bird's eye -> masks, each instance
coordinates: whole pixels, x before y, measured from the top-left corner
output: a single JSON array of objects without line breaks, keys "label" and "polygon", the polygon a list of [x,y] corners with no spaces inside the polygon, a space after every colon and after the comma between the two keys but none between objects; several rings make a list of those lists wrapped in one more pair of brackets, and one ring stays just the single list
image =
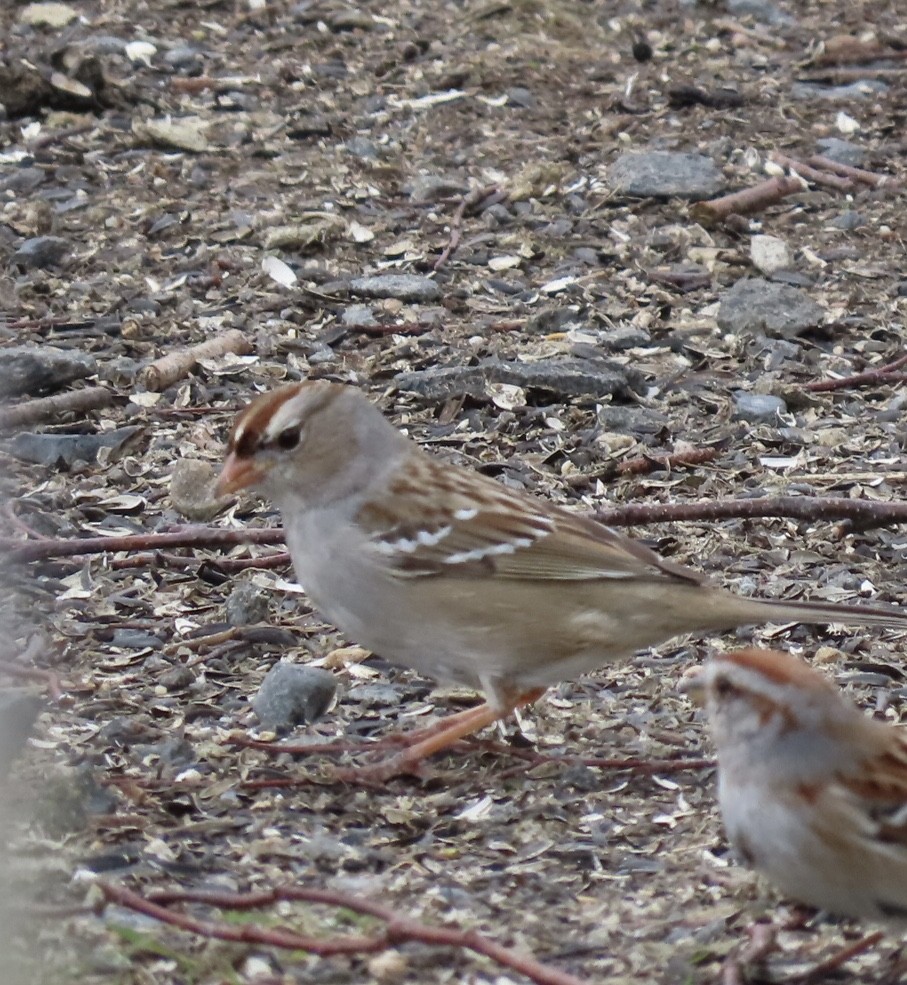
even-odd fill
[{"label": "bird's eye", "polygon": [[739,693],[739,689],[726,677],[718,677],[714,683],[714,690],[716,695],[722,699],[728,699],[733,697]]},{"label": "bird's eye", "polygon": [[280,448],[288,451],[297,447],[300,441],[300,431],[297,426],[292,428],[288,428],[278,434],[275,440],[276,445]]}]

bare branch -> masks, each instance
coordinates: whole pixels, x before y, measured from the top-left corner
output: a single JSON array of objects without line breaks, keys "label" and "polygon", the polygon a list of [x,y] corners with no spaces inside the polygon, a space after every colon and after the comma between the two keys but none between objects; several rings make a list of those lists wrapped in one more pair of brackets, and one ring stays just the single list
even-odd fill
[{"label": "bare branch", "polygon": [[67,392],[31,400],[0,410],[0,429],[9,430],[43,421],[50,420],[68,412],[84,412],[108,406],[113,402],[114,392],[105,387],[97,386]]},{"label": "bare branch", "polygon": [[[126,888],[100,881],[99,886],[106,899],[177,927],[211,938],[303,950],[325,957],[339,954],[376,953],[409,941],[472,951],[524,976],[537,985],[585,985],[580,979],[496,943],[475,931],[432,926],[400,915],[396,909],[343,891],[291,886],[276,887],[271,890],[249,893],[173,890],[153,890],[147,898]],[[259,909],[281,901],[299,901],[337,907],[373,917],[385,923],[384,933],[374,936],[314,938],[281,928],[267,928],[246,924],[238,925],[202,920],[169,908],[170,903],[193,903],[237,910]]]}]

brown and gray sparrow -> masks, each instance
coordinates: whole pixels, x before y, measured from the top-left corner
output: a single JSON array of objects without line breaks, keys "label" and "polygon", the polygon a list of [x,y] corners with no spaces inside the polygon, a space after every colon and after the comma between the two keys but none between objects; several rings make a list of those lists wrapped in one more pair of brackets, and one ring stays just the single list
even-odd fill
[{"label": "brown and gray sparrow", "polygon": [[680,634],[765,622],[840,622],[907,627],[907,615],[859,606],[745,599],[709,584],[701,574],[663,559],[648,548],[592,520],[508,488],[474,472],[432,458],[399,431],[355,388],[316,380],[288,385],[254,400],[236,419],[218,486],[221,495],[249,487],[258,489],[280,508],[297,576],[313,604],[349,638],[390,660],[442,681],[464,684],[483,692],[488,703],[446,719],[443,727],[395,758],[387,775],[415,766],[421,759],[538,698],[546,688]]},{"label": "brown and gray sparrow", "polygon": [[718,753],[719,803],[728,837],[744,861],[764,874],[784,893],[797,900],[839,915],[907,921],[907,730],[867,717],[848,701],[833,684],[802,661],[784,653],[754,649],[717,656],[680,686],[706,709]]}]

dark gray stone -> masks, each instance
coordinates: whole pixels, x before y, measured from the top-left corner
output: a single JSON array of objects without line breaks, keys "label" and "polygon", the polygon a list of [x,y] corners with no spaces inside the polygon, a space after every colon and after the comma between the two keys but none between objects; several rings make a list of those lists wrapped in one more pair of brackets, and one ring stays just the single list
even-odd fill
[{"label": "dark gray stone", "polygon": [[865,160],[867,153],[865,149],[845,140],[835,137],[828,137],[817,140],[816,144],[817,152],[822,155],[839,163],[852,166],[861,166]]},{"label": "dark gray stone", "polygon": [[755,278],[740,280],[721,297],[717,321],[720,328],[735,334],[754,333],[764,333],[770,336],[789,338],[795,337],[824,322],[825,310],[799,288]]},{"label": "dark gray stone", "polygon": [[269,596],[264,590],[249,580],[241,580],[233,588],[225,601],[225,611],[227,622],[234,626],[244,626],[261,622],[267,618],[269,607]]},{"label": "dark gray stone", "polygon": [[832,227],[846,231],[851,231],[866,225],[866,217],[861,213],[854,210],[847,210],[831,219],[829,223]]},{"label": "dark gray stone", "polygon": [[3,357],[0,361],[0,396],[6,397],[25,396],[35,396],[43,392],[60,388],[73,381],[93,375],[97,372],[97,363],[92,355],[74,350],[68,350],[46,345],[36,346],[14,346],[3,349]]},{"label": "dark gray stone", "polygon": [[783,25],[795,23],[794,19],[785,13],[769,0],[725,0],[725,6],[728,12],[736,17],[749,16],[764,23],[776,25]]},{"label": "dark gray stone", "polygon": [[479,399],[487,397],[488,383],[502,383],[551,392],[560,396],[581,396],[627,395],[644,392],[644,377],[637,371],[607,362],[581,359],[555,359],[532,362],[503,361],[490,358],[474,366],[462,367],[442,367],[398,374],[394,380],[399,389],[414,392],[429,400],[440,401],[455,396],[467,395]]},{"label": "dark gray stone", "polygon": [[91,462],[95,461],[101,448],[112,448],[111,461],[121,457],[125,447],[145,430],[139,426],[131,426],[113,431],[83,435],[32,433],[20,433],[12,440],[7,448],[8,453],[17,459],[47,466],[53,466],[61,463],[69,467],[77,461]]},{"label": "dark gray stone", "polygon": [[813,82],[795,82],[791,87],[790,93],[792,98],[805,101],[824,100],[833,103],[849,103],[855,101],[863,101],[887,92],[889,88],[885,83],[874,79],[865,79],[856,81],[846,85],[829,86]]},{"label": "dark gray stone", "polygon": [[345,143],[345,149],[354,156],[364,160],[377,160],[380,155],[379,147],[372,141],[364,137],[358,136],[352,138]]},{"label": "dark gray stone", "polygon": [[468,187],[463,180],[449,177],[433,175],[420,175],[404,186],[404,190],[410,197],[412,201],[421,203],[436,202],[454,196],[466,194]]},{"label": "dark gray stone", "polygon": [[779,397],[773,395],[752,393],[738,390],[734,392],[735,418],[752,423],[773,423],[777,422],[779,414],[786,412],[787,408],[785,401]]},{"label": "dark gray stone", "polygon": [[710,198],[720,193],[725,188],[725,180],[721,172],[710,158],[700,154],[664,151],[649,151],[624,153],[613,163],[609,171],[609,182],[616,192],[629,196],[644,197],[699,199]]},{"label": "dark gray stone", "polygon": [[377,326],[378,323],[370,306],[361,304],[356,304],[346,307],[341,314],[341,320],[342,324],[350,328],[368,328]]},{"label": "dark gray stone", "polygon": [[11,262],[28,269],[44,269],[58,265],[63,258],[69,253],[71,246],[68,240],[54,236],[40,236],[25,240],[12,256]]},{"label": "dark gray stone", "polygon": [[426,277],[409,274],[385,274],[355,278],[349,284],[350,291],[366,298],[393,298],[404,302],[417,303],[426,303],[438,300],[442,292],[436,282]]},{"label": "dark gray stone", "polygon": [[314,722],[324,714],[330,705],[336,691],[336,680],[330,672],[322,669],[279,661],[267,674],[258,692],[252,700],[252,707],[261,724],[275,731],[287,731],[298,725]]},{"label": "dark gray stone", "polygon": [[11,688],[0,691],[0,777],[4,777],[34,731],[34,724],[45,703],[40,696],[26,689]]}]

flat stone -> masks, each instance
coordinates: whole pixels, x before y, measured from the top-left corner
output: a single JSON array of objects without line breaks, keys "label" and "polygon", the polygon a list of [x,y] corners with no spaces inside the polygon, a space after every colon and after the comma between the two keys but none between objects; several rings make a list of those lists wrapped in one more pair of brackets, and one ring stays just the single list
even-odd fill
[{"label": "flat stone", "polygon": [[889,87],[881,81],[867,78],[844,85],[830,86],[812,82],[796,82],[791,86],[790,93],[791,97],[795,99],[812,102],[818,100],[823,100],[833,103],[847,103],[855,101],[864,101],[872,97],[878,96],[888,91]]},{"label": "flat stone", "polygon": [[735,17],[750,16],[759,21],[770,24],[779,25],[791,24],[795,23],[794,19],[785,13],[769,0],[725,0],[724,6],[728,13]]},{"label": "flat stone", "polygon": [[326,712],[333,700],[336,690],[336,678],[327,670],[281,661],[273,666],[264,679],[258,692],[252,700],[252,707],[262,725],[277,732],[285,732],[298,725],[314,722]]},{"label": "flat stone", "polygon": [[645,384],[642,374],[630,368],[603,361],[580,359],[555,359],[532,362],[506,361],[488,359],[472,367],[455,366],[400,373],[394,379],[400,389],[417,393],[428,400],[439,401],[455,396],[467,395],[477,399],[490,398],[488,384],[500,383],[550,392],[562,396],[592,395],[597,397],[609,395],[627,396],[643,392]]},{"label": "flat stone", "polygon": [[792,258],[791,253],[785,241],[777,237],[766,235],[754,235],[751,240],[750,247],[751,260],[754,267],[767,276],[770,276],[780,270],[788,269],[792,264]]},{"label": "flat stone", "polygon": [[93,356],[77,350],[64,349],[47,345],[35,346],[14,346],[3,349],[3,357],[0,361],[0,397],[35,396],[41,393],[62,388],[72,381],[94,375],[97,371],[97,363]]},{"label": "flat stone", "polygon": [[733,334],[760,333],[775,337],[790,338],[795,337],[822,323],[825,317],[825,309],[814,301],[800,288],[756,278],[740,280],[721,297],[717,321],[720,328]]},{"label": "flat stone", "polygon": [[658,151],[624,153],[609,168],[609,182],[616,192],[630,196],[667,198],[676,197],[695,200],[709,198],[719,194],[725,187],[725,178],[710,157],[694,153]]},{"label": "flat stone", "polygon": [[349,282],[349,289],[355,294],[368,298],[391,298],[410,303],[426,303],[438,300],[441,295],[440,287],[436,282],[426,277],[408,274],[388,274],[356,278]]},{"label": "flat stone", "polygon": [[59,264],[71,249],[71,244],[64,238],[53,236],[40,236],[25,240],[12,256],[11,262],[27,269],[45,269]]},{"label": "flat stone", "polygon": [[216,497],[214,490],[217,474],[211,463],[201,460],[182,458],[176,461],[171,474],[169,494],[171,504],[176,511],[193,522],[204,522],[214,517],[231,501],[232,497]]},{"label": "flat stone", "polygon": [[785,413],[787,409],[785,401],[781,398],[773,395],[752,393],[738,390],[734,392],[735,418],[752,423],[772,423],[777,422],[779,414]]},{"label": "flat stone", "polygon": [[235,584],[225,601],[225,612],[228,623],[233,626],[244,626],[262,622],[266,619],[269,609],[269,596],[266,591],[249,580],[244,579]]},{"label": "flat stone", "polygon": [[16,435],[7,448],[8,453],[19,460],[52,467],[62,464],[70,468],[76,461],[95,462],[102,447],[110,449],[110,460],[115,461],[121,458],[127,448],[133,447],[133,442],[144,433],[144,428],[136,425],[96,434],[61,434],[24,432]]},{"label": "flat stone", "polygon": [[827,137],[817,140],[816,144],[817,152],[822,155],[839,163],[851,166],[860,166],[865,162],[867,150],[839,137]]}]

